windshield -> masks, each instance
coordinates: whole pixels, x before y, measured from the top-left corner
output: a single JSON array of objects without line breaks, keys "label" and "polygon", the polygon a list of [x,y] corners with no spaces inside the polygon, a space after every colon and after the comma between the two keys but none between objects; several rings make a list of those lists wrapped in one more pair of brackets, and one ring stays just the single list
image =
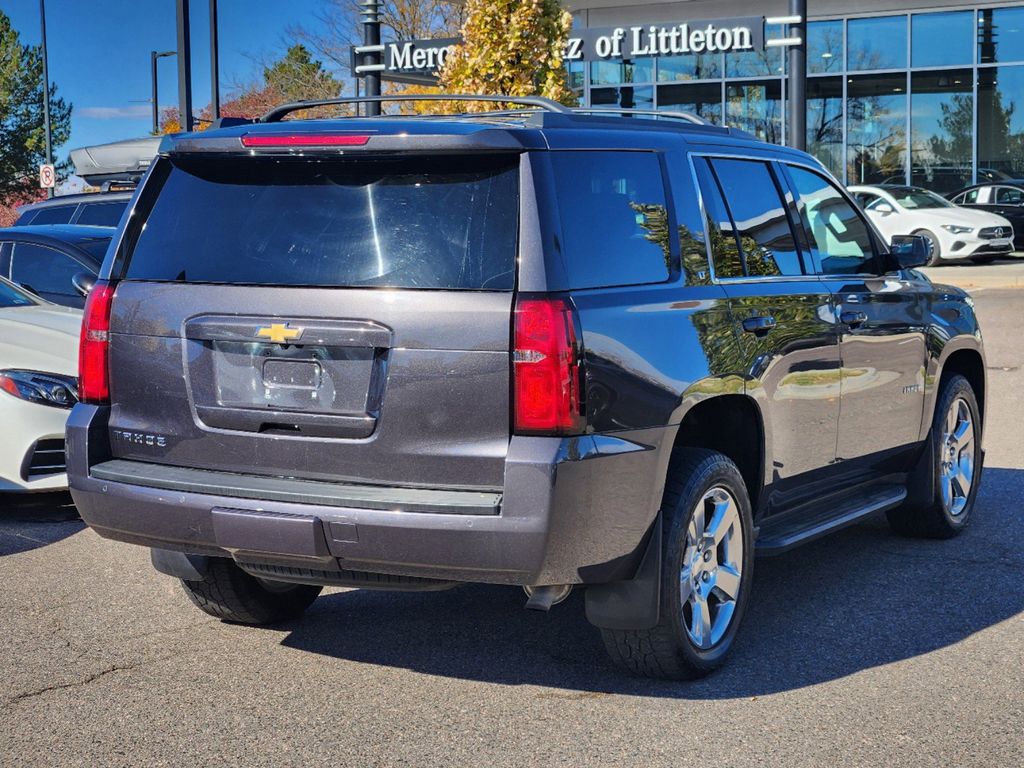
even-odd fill
[{"label": "windshield", "polygon": [[274,158],[182,159],[161,168],[168,172],[127,263],[127,279],[223,284],[344,287],[363,286],[424,289],[513,290],[518,218],[518,158],[510,156],[448,157],[359,160],[283,160]]},{"label": "windshield", "polygon": [[954,205],[937,194],[927,190],[906,188],[902,189],[888,190],[897,202],[903,207],[910,210],[919,209],[954,207]]},{"label": "windshield", "polygon": [[40,303],[29,296],[29,295],[8,282],[0,278],[0,309],[27,306],[34,306]]}]

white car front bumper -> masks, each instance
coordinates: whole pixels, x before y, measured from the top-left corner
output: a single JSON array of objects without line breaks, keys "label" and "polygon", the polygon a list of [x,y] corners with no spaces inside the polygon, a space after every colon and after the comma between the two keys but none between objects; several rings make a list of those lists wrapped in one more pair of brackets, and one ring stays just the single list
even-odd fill
[{"label": "white car front bumper", "polygon": [[1011,254],[1014,250],[1012,229],[1004,227],[1008,234],[999,238],[987,238],[979,235],[991,226],[966,234],[955,234],[944,231],[939,235],[941,244],[942,258],[955,259],[967,258],[984,255]]},{"label": "white car front bumper", "polygon": [[3,434],[0,440],[0,492],[27,492],[67,489],[64,449],[65,427],[70,410],[47,406],[21,400],[0,391],[0,422],[3,426]]}]

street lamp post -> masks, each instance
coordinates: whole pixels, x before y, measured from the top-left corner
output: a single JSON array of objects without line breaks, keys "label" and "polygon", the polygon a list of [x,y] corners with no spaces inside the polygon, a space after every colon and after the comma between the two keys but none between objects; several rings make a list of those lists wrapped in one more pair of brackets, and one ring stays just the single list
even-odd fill
[{"label": "street lamp post", "polygon": [[220,119],[219,63],[219,44],[217,0],[209,0],[209,18],[211,50],[210,54],[211,72],[211,104],[212,120]]},{"label": "street lamp post", "polygon": [[[41,46],[43,70],[43,103],[44,117],[45,151],[46,164],[53,165],[49,88],[47,44],[45,14],[45,0],[39,0],[41,32]],[[51,186],[47,191],[47,196],[51,198],[54,196],[54,190]]]},{"label": "street lamp post", "polygon": [[189,0],[177,0],[177,46],[178,68],[179,119],[183,131],[191,131],[193,127],[192,96],[191,83],[191,44],[190,23]]},{"label": "street lamp post", "polygon": [[799,38],[800,42],[789,47],[789,145],[800,150],[806,150],[806,116],[807,102],[806,98],[807,70],[807,0],[790,0],[790,15],[801,20],[789,26],[789,37]]},{"label": "street lamp post", "polygon": [[[363,0],[361,13],[364,27],[363,44],[364,51],[361,57],[361,64],[365,66],[365,96],[381,96],[381,79],[380,70],[382,66],[379,5],[379,0]],[[381,106],[379,102],[367,102],[366,107],[366,116],[379,116],[381,112]]]},{"label": "street lamp post", "polygon": [[158,76],[157,63],[158,59],[176,55],[176,51],[169,51],[163,52],[151,51],[151,71],[152,91],[151,95],[152,111],[152,132],[154,136],[160,134],[159,119]]}]

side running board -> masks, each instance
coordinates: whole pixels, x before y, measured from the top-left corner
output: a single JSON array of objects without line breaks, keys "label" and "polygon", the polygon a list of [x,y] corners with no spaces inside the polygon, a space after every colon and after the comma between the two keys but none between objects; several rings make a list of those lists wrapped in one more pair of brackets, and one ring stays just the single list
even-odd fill
[{"label": "side running board", "polygon": [[828,499],[805,505],[775,520],[767,520],[761,525],[756,545],[756,554],[761,555],[779,554],[791,548],[818,538],[850,525],[867,516],[896,507],[907,498],[907,490],[903,485],[887,484],[874,486],[858,495],[845,499],[836,505]]}]

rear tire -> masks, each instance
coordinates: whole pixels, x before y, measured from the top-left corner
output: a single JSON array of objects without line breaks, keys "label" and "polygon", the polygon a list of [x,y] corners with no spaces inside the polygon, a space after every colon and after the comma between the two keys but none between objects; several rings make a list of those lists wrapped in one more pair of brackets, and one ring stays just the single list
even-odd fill
[{"label": "rear tire", "polygon": [[205,580],[199,581],[180,581],[190,600],[199,608],[208,614],[225,621],[250,625],[264,625],[297,618],[301,616],[322,590],[322,586],[300,585],[259,579],[245,572],[231,560],[224,558],[210,558]]},{"label": "rear tire", "polygon": [[888,512],[887,516],[893,531],[908,536],[930,538],[950,538],[962,532],[969,524],[981,478],[982,463],[980,414],[975,394],[968,380],[959,374],[943,381],[937,400],[933,423],[928,435],[924,468],[929,474],[927,499],[922,502],[912,503]]},{"label": "rear tire", "polygon": [[745,610],[753,574],[753,530],[750,504],[745,484],[735,464],[723,454],[704,449],[676,448],[662,506],[663,532],[660,619],[655,627],[645,630],[601,629],[606,648],[616,665],[645,677],[684,680],[705,676],[720,666],[729,653]]},{"label": "rear tire", "polygon": [[929,258],[927,266],[931,267],[936,266],[941,263],[942,259],[941,246],[938,239],[935,234],[928,230],[918,230],[915,234],[923,237],[928,241],[929,247]]}]

